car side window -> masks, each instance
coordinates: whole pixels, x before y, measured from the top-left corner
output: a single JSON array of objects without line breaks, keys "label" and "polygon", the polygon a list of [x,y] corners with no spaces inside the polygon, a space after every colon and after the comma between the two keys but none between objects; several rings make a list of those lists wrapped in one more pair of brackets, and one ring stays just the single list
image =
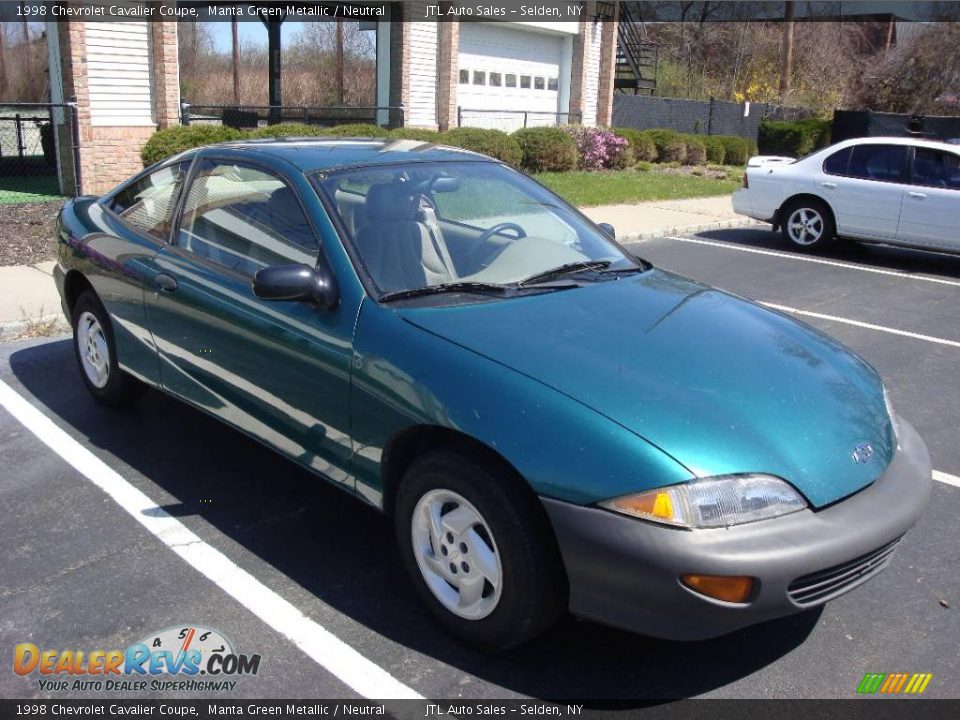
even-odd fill
[{"label": "car side window", "polygon": [[848,147],[832,154],[824,161],[823,169],[825,173],[833,175],[846,175],[848,170],[849,161],[852,149]]},{"label": "car side window", "polygon": [[179,163],[162,168],[124,187],[110,199],[107,206],[125,222],[137,230],[159,241],[165,241],[169,235],[175,203],[189,163]]},{"label": "car side window", "polygon": [[904,182],[903,168],[907,147],[900,145],[865,144],[853,147],[850,159],[847,175],[858,178],[887,182]]},{"label": "car side window", "polygon": [[954,189],[960,189],[960,156],[931,149],[917,147],[915,153],[912,168],[912,183],[916,185]]},{"label": "car side window", "polygon": [[178,246],[196,255],[235,271],[252,276],[259,269],[273,265],[299,263],[315,265],[319,252],[319,244],[294,191],[279,177],[265,170],[232,161],[205,160],[197,170],[185,198],[176,241]]}]

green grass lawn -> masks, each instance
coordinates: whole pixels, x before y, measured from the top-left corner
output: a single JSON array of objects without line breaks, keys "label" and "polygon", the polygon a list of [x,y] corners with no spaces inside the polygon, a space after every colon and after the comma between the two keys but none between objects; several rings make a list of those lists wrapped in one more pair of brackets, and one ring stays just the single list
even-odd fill
[{"label": "green grass lawn", "polygon": [[28,176],[26,177],[0,177],[0,204],[8,204],[42,202],[49,202],[64,199],[60,192],[57,176]]},{"label": "green grass lawn", "polygon": [[575,206],[594,206],[614,204],[628,204],[656,200],[678,199],[730,194],[740,186],[741,182],[738,175],[722,179],[664,173],[654,169],[647,172],[626,170],[597,173],[581,171],[560,173],[543,173],[535,175],[536,179]]}]

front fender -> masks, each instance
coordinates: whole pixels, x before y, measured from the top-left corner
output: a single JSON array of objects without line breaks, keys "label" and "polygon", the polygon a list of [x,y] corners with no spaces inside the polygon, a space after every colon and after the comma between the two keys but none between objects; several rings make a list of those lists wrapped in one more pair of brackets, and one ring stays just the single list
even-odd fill
[{"label": "front fender", "polygon": [[384,449],[392,436],[415,425],[433,425],[460,432],[496,451],[522,475],[539,495],[583,505],[634,491],[690,480],[692,473],[660,449],[630,431],[579,402],[535,380],[411,324],[390,309],[368,301],[362,305],[355,338],[351,401],[351,419],[358,493],[382,507],[383,495],[380,465]]}]

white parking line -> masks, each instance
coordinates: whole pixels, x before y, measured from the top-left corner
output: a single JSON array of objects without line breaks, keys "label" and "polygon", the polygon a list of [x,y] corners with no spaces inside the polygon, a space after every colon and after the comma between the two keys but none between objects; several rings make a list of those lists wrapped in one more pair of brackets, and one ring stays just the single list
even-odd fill
[{"label": "white parking line", "polygon": [[320,666],[366,699],[423,699],[420,695],[331,633],[199,537],[64,431],[4,382],[0,380],[0,405],[59,456],[107,494],[130,515],[196,570],[235,599],[269,626],[286,637]]},{"label": "white parking line", "polygon": [[960,281],[906,273],[901,271],[888,270],[855,264],[818,258],[794,253],[782,252],[742,246],[728,243],[676,236],[664,236],[666,239],[742,252],[783,258],[798,261],[867,272],[882,275],[892,276],[904,279],[921,281],[951,286],[960,287]]},{"label": "white parking line", "polygon": [[944,472],[936,470],[933,470],[932,475],[934,480],[938,481],[945,484],[951,485],[960,489],[960,477],[954,476]]},{"label": "white parking line", "polygon": [[878,331],[933,343],[960,348],[960,341],[953,340],[906,331],[874,324],[826,314],[818,313],[761,301],[762,305],[783,312],[835,322]]}]

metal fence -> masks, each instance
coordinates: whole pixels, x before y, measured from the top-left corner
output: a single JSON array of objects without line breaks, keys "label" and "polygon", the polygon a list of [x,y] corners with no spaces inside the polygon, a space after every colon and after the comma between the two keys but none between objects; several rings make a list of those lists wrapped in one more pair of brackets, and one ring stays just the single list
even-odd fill
[{"label": "metal fence", "polygon": [[390,128],[402,127],[404,123],[404,108],[400,106],[341,107],[321,106],[305,106],[205,105],[182,102],[181,107],[181,121],[183,125],[200,124],[224,125],[240,129],[251,129],[279,123],[298,123],[328,127],[342,124],[367,123]]},{"label": "metal fence", "polygon": [[739,103],[715,100],[698,100],[619,94],[614,96],[613,109],[613,126],[641,129],[669,129],[685,133],[712,135],[733,135],[756,140],[760,122],[765,119],[786,120],[800,119],[812,115],[811,111],[803,108],[795,108],[766,103]]},{"label": "metal fence", "polygon": [[960,116],[930,116],[901,114],[869,111],[850,111],[836,110],[834,114],[831,139],[832,144],[850,138],[885,136],[904,136],[943,140],[955,140],[960,138]]},{"label": "metal fence", "polygon": [[473,109],[458,107],[458,126],[463,126],[502,130],[509,133],[525,127],[553,126],[567,124],[579,124],[582,119],[580,113],[570,113],[524,110],[490,109]]},{"label": "metal fence", "polygon": [[75,194],[79,186],[76,157],[78,148],[76,104],[28,103],[0,103],[0,203],[31,202],[50,200],[65,194]]}]

